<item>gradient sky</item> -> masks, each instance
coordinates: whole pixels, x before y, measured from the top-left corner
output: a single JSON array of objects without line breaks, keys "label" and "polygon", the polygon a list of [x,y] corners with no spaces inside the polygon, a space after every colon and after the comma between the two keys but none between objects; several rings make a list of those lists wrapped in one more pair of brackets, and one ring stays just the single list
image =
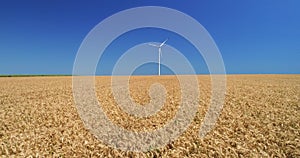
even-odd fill
[{"label": "gradient sky", "polygon": [[[208,1],[196,0],[179,1],[169,0],[154,1],[150,0],[125,0],[77,1],[61,1],[57,0],[41,1],[25,1],[5,0],[0,2],[0,74],[71,74],[75,57],[78,49],[84,38],[93,27],[109,16],[122,10],[140,6],[162,6],[172,8],[185,13],[194,18],[206,28],[215,41],[223,57],[227,73],[300,73],[300,0],[252,0],[242,1],[238,0],[222,1],[206,0]],[[190,61],[198,73],[207,73],[203,60],[193,52],[193,47],[187,43],[183,45],[184,40],[170,32],[157,29],[141,29],[126,33],[112,43],[103,56],[103,62],[98,64],[97,74],[110,74],[112,68],[117,59],[129,48],[137,44],[151,41],[162,42],[166,37],[170,38],[169,44],[184,51],[186,56]],[[155,64],[136,69],[138,73],[155,74],[156,70]],[[129,42],[123,39],[131,39]],[[162,68],[166,74],[166,68]]]}]

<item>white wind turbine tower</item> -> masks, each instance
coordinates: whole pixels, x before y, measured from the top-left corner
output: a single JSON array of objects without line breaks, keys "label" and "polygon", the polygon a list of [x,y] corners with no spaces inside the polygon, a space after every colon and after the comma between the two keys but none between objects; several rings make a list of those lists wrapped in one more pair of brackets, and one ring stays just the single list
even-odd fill
[{"label": "white wind turbine tower", "polygon": [[159,63],[158,68],[158,74],[160,77],[160,66],[161,68],[160,64],[161,66],[160,62],[162,54],[162,49],[161,51],[162,47],[163,46],[164,46],[168,39],[167,39],[159,45],[149,43],[150,46],[153,46],[158,48],[158,54],[159,52],[158,57],[158,65]]}]

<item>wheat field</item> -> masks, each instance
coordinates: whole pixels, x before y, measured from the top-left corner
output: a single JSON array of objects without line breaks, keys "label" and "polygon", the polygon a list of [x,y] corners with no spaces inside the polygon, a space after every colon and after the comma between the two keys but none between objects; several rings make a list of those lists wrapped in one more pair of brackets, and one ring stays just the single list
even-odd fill
[{"label": "wheat field", "polygon": [[[198,132],[210,103],[211,89],[210,77],[206,75],[198,75],[200,95],[199,105],[196,116],[183,134],[163,148],[152,149],[147,152],[138,152],[124,151],[112,148],[97,139],[86,129],[77,112],[72,93],[72,77],[0,77],[0,157],[9,157],[13,156],[20,157],[300,157],[300,75],[227,75],[227,89],[224,106],[216,125],[203,139],[198,136]],[[113,98],[113,94],[110,88],[111,77],[96,77],[96,93],[102,108],[110,119],[117,125],[131,131],[143,131],[159,129],[175,115],[180,105],[176,104],[180,101],[180,90],[178,80],[173,76],[135,76],[130,78],[130,94],[134,101],[142,106],[150,102],[148,91],[151,84],[159,81],[167,90],[166,102],[160,111],[153,116],[145,118],[137,118],[122,111]]]}]

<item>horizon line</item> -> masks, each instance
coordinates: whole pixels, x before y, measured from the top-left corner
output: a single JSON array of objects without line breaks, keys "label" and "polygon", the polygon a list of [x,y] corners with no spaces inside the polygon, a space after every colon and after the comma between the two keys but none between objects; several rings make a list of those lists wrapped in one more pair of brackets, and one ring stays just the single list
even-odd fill
[{"label": "horizon line", "polygon": [[[102,75],[104,74],[98,75],[82,75],[64,74],[0,74],[0,77],[48,77],[65,76],[159,76],[157,75],[150,74],[148,75],[143,74],[141,75]],[[300,75],[300,73],[232,73],[220,74],[216,73],[212,74],[206,73],[201,73],[197,74],[161,74],[161,76],[168,76],[185,75]]]}]

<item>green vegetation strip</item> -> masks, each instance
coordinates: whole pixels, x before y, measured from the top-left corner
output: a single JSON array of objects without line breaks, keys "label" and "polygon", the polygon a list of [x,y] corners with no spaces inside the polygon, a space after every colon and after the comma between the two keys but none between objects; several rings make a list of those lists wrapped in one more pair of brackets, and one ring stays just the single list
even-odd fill
[{"label": "green vegetation strip", "polygon": [[24,74],[26,75],[0,75],[0,77],[40,77],[55,76],[71,76],[73,75],[59,74],[53,74],[49,75],[45,74],[46,75],[28,75]]}]

